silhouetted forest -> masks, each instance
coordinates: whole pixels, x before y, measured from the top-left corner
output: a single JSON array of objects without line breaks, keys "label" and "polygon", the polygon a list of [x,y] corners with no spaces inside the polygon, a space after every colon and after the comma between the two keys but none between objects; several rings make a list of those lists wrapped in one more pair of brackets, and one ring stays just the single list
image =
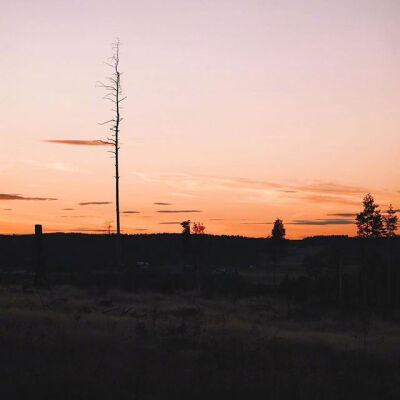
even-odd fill
[{"label": "silhouetted forest", "polygon": [[[281,240],[227,236],[167,234],[137,235],[122,235],[122,268],[116,269],[114,260],[116,241],[114,235],[58,234],[45,234],[43,240],[45,267],[50,281],[68,283],[86,286],[100,285],[131,290],[160,290],[166,292],[197,289],[205,296],[231,295],[237,297],[277,293],[299,301],[317,299],[327,304],[350,305],[367,305],[377,307],[396,307],[400,305],[400,238],[365,239],[342,236],[313,237],[300,240]],[[35,272],[36,250],[33,235],[0,236],[0,267],[3,280],[16,275]]]}]

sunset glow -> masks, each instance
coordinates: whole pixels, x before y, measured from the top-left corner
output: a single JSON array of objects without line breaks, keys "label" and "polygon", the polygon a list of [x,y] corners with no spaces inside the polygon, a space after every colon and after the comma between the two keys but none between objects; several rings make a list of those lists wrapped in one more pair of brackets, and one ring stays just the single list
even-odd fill
[{"label": "sunset glow", "polygon": [[35,223],[43,224],[44,232],[82,232],[103,233],[115,228],[114,174],[108,139],[108,127],[98,124],[113,117],[110,104],[101,98],[106,94],[94,84],[109,74],[109,67],[104,63],[111,54],[111,42],[118,36],[121,41],[121,63],[123,91],[126,96],[121,127],[120,180],[121,224],[123,233],[181,232],[180,222],[187,219],[205,224],[206,233],[262,237],[270,234],[273,221],[279,217],[284,221],[288,238],[299,238],[312,235],[355,234],[354,215],[360,210],[363,196],[370,191],[384,212],[391,202],[396,209],[400,209],[400,2],[391,0],[326,2],[293,0],[276,1],[120,1],[116,11],[105,1],[19,1],[3,0],[0,29],[3,59],[1,65],[1,99],[0,234],[32,233]]}]

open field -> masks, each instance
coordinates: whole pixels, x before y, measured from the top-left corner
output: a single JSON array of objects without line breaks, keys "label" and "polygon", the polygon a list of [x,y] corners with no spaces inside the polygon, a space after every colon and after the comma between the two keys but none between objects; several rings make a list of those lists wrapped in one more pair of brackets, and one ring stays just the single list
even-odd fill
[{"label": "open field", "polygon": [[254,297],[235,301],[223,298],[209,300],[199,297],[193,292],[183,292],[167,295],[156,293],[130,293],[117,290],[79,289],[69,286],[55,286],[50,290],[23,289],[22,285],[3,285],[0,290],[0,389],[2,398],[27,398],[33,393],[37,399],[112,399],[216,398],[327,399],[367,398],[397,399],[400,394],[400,328],[393,315],[390,321],[374,315],[369,317],[367,334],[363,334],[366,322],[356,312],[321,308],[316,305],[299,305],[277,297]]}]

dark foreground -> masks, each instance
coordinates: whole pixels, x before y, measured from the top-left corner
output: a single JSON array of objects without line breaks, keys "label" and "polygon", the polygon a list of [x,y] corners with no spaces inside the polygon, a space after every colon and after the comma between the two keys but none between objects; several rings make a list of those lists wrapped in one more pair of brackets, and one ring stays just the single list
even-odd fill
[{"label": "dark foreground", "polygon": [[119,290],[78,289],[71,286],[53,286],[51,290],[23,289],[22,285],[3,284],[0,289],[0,398],[5,399],[299,399],[400,399],[400,328],[394,312],[389,319],[371,313],[367,318],[354,310],[348,311],[305,303],[301,305],[276,296],[253,297],[236,300],[220,298],[208,299],[198,297],[195,292],[177,292],[173,294],[130,293]]}]

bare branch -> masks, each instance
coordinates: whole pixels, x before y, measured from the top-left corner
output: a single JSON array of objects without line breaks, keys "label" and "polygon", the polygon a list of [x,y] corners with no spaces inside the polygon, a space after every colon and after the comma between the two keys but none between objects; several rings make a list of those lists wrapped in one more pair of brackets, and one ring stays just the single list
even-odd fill
[{"label": "bare branch", "polygon": [[111,122],[115,122],[115,120],[113,119],[100,123],[97,124],[101,125],[105,125]]},{"label": "bare branch", "polygon": [[103,82],[99,81],[97,81],[95,85],[95,87],[97,87],[104,88],[108,90],[117,91],[117,88],[113,86],[104,84]]}]

